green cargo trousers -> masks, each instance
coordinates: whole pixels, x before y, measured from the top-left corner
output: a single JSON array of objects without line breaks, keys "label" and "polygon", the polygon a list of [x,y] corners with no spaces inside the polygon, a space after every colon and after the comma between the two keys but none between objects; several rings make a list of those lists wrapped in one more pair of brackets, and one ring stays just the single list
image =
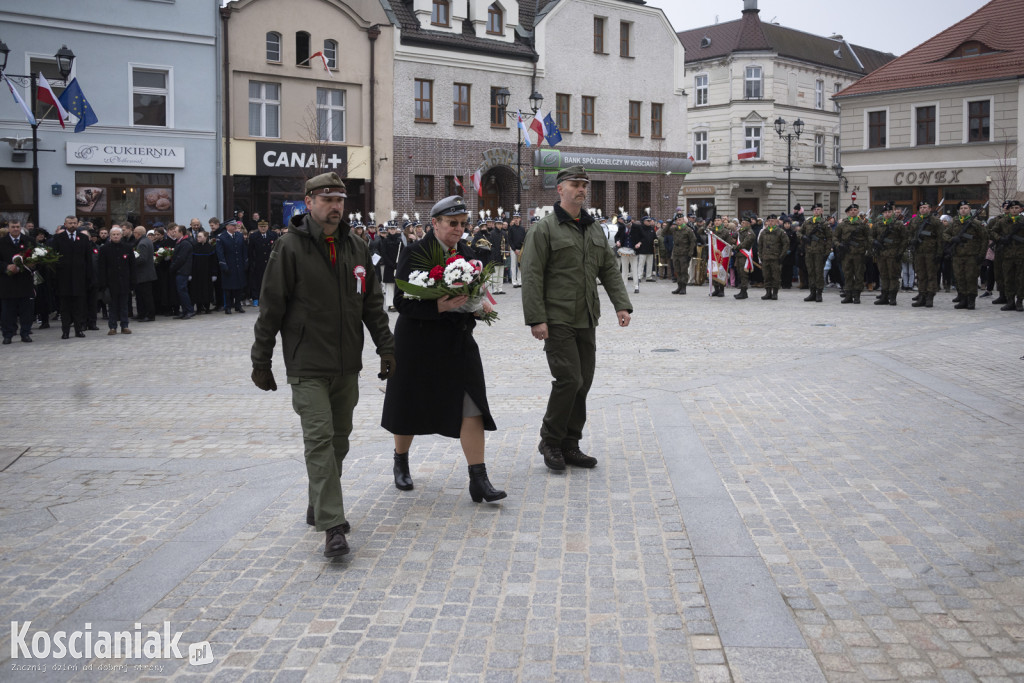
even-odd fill
[{"label": "green cargo trousers", "polygon": [[826,259],[826,254],[808,251],[805,255],[805,260],[809,289],[812,290],[822,291],[825,287],[824,266]]},{"label": "green cargo trousers", "polygon": [[544,347],[553,381],[546,413],[543,419],[540,435],[544,441],[564,449],[578,446],[586,420],[586,399],[593,380],[596,363],[596,328],[575,328],[565,325],[549,325]]},{"label": "green cargo trousers", "polygon": [[358,374],[316,378],[287,377],[291,387],[293,408],[300,418],[303,435],[308,483],[309,505],[313,506],[317,531],[325,531],[346,522],[340,478],[344,459],[349,449],[349,439],[353,426],[353,412],[358,400]]}]

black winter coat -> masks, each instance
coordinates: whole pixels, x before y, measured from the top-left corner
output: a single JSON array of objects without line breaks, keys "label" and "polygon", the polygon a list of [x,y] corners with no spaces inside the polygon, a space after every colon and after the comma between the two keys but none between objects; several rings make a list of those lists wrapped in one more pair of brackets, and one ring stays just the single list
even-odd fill
[{"label": "black winter coat", "polygon": [[[214,301],[214,293],[213,278],[218,272],[218,263],[214,244],[206,243],[196,243],[193,249],[191,280],[189,284],[189,293],[193,303],[204,307]],[[258,291],[255,296],[258,298]]]},{"label": "black winter coat", "polygon": [[179,275],[191,275],[192,269],[193,244],[191,240],[187,238],[181,238],[174,246],[174,251],[170,266],[170,274],[175,277]]},{"label": "black winter coat", "polygon": [[73,241],[68,232],[64,231],[56,236],[53,241],[53,248],[61,257],[56,265],[57,285],[57,294],[64,296],[86,296],[88,288],[93,285],[95,279],[93,265],[93,245],[86,234],[79,232]]},{"label": "black winter coat", "polygon": [[34,294],[33,274],[28,268],[22,265],[19,273],[12,275],[7,275],[7,267],[12,264],[12,260],[15,255],[24,253],[31,250],[34,245],[23,233],[19,237],[17,246],[10,236],[0,237],[0,298],[32,298]]},{"label": "black winter coat", "polygon": [[134,251],[131,246],[123,242],[115,243],[109,241],[98,250],[97,285],[100,290],[108,289],[112,299],[116,299],[121,293],[129,292],[135,280],[136,273]]},{"label": "black winter coat", "polygon": [[[467,392],[482,413],[485,430],[497,430],[487,402],[485,381],[479,349],[473,337],[476,320],[473,314],[452,312],[438,313],[436,301],[408,299],[400,289],[393,299],[399,314],[395,327],[396,370],[388,381],[384,402],[381,426],[392,433],[402,435],[437,434],[453,438],[459,438],[462,423],[464,396]],[[412,269],[410,261],[418,254],[425,256],[438,241],[431,230],[424,238],[403,251],[396,275],[398,279],[407,280]],[[457,245],[458,253],[469,261],[477,256],[463,241]]]},{"label": "black winter coat", "polygon": [[257,231],[249,235],[248,240],[249,286],[252,298],[259,298],[260,290],[266,267],[278,235],[270,229],[264,234]]},{"label": "black winter coat", "polygon": [[382,281],[385,283],[393,283],[395,279],[395,275],[400,251],[403,251],[401,236],[397,233],[393,235],[387,235],[382,241],[379,252],[382,258],[381,263],[383,267]]}]

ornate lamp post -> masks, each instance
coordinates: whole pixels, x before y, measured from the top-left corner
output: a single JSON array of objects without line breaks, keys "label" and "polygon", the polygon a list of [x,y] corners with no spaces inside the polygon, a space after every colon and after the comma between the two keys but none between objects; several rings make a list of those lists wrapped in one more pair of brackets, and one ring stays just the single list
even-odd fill
[{"label": "ornate lamp post", "polygon": [[[522,204],[521,194],[522,184],[521,167],[522,129],[516,124],[517,132],[517,203]],[[496,94],[496,103],[500,109],[506,113],[510,120],[516,121],[517,112],[512,112],[507,110],[511,93],[507,88],[503,87]],[[543,100],[543,96],[535,90],[530,96],[529,100],[532,114],[523,114],[524,121],[529,121],[535,116],[542,106]]]},{"label": "ornate lamp post", "polygon": [[798,118],[793,124],[793,133],[787,132],[787,123],[783,118],[779,117],[774,121],[774,127],[779,137],[785,139],[787,143],[787,165],[783,170],[787,172],[787,199],[786,212],[792,211],[791,186],[791,176],[793,170],[801,170],[793,167],[791,153],[792,141],[799,138],[803,131],[805,123]]}]

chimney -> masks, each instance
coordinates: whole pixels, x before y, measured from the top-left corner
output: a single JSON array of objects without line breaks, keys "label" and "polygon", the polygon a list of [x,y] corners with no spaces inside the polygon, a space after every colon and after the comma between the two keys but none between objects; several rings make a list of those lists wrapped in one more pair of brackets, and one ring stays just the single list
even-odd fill
[{"label": "chimney", "polygon": [[744,0],[744,6],[743,13],[745,14],[749,12],[759,13],[759,10],[757,6],[757,0]]}]

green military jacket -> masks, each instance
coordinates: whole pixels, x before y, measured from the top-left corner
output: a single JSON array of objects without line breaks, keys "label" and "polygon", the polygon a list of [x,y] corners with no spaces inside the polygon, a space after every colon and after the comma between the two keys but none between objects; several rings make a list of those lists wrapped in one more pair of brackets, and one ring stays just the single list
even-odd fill
[{"label": "green military jacket", "polygon": [[999,252],[1003,258],[1017,258],[1024,257],[1024,214],[1016,216],[1006,213],[997,223],[993,232],[993,237]]},{"label": "green military jacket", "polygon": [[756,235],[750,226],[745,228],[741,225],[736,236],[736,242],[739,248],[748,250],[752,248],[756,239]]},{"label": "green military jacket", "polygon": [[[358,373],[362,369],[363,325],[369,330],[378,354],[394,353],[394,344],[381,290],[366,243],[351,231],[343,220],[335,234],[337,265],[332,268],[328,247],[319,225],[307,213],[292,219],[288,232],[276,241],[266,268],[260,296],[259,314],[254,327],[255,339],[251,351],[253,368],[270,368],[277,334],[281,334],[283,355],[287,376],[292,377],[325,377]],[[364,270],[362,292],[357,291],[356,268]]]},{"label": "green military jacket", "polygon": [[610,299],[614,310],[632,311],[632,306],[623,283],[615,257],[602,231],[588,212],[582,211],[578,221],[574,219],[556,203],[553,211],[528,230],[521,255],[522,267],[522,304],[526,325],[546,323],[581,328],[596,327],[601,316],[596,281],[600,280]]},{"label": "green military jacket", "polygon": [[689,225],[672,223],[663,227],[659,232],[659,238],[664,242],[669,234],[671,235],[673,245],[671,257],[678,259],[689,259],[693,255],[696,244],[696,237]]},{"label": "green military jacket", "polygon": [[987,250],[989,237],[988,230],[982,222],[969,216],[963,217],[956,215],[945,230],[944,240],[951,248],[952,255],[958,257],[964,257],[983,258]]},{"label": "green military jacket", "polygon": [[905,223],[897,218],[887,218],[879,215],[872,224],[872,239],[874,250],[878,255],[887,258],[901,258],[909,242],[909,237]]},{"label": "green military jacket", "polygon": [[942,236],[944,229],[939,218],[930,213],[926,216],[919,215],[911,220],[909,230],[911,246],[915,253],[936,256],[942,253]]},{"label": "green military jacket", "polygon": [[799,232],[805,253],[814,254],[828,254],[832,248],[832,234],[825,217],[812,216],[801,224]]},{"label": "green military jacket", "polygon": [[789,237],[784,229],[780,226],[770,225],[772,226],[764,226],[758,236],[758,253],[763,263],[767,259],[779,260],[783,259],[789,250]]},{"label": "green military jacket", "polygon": [[835,238],[836,246],[845,247],[847,254],[860,255],[866,254],[871,244],[871,225],[859,215],[855,218],[847,216],[837,225]]}]

